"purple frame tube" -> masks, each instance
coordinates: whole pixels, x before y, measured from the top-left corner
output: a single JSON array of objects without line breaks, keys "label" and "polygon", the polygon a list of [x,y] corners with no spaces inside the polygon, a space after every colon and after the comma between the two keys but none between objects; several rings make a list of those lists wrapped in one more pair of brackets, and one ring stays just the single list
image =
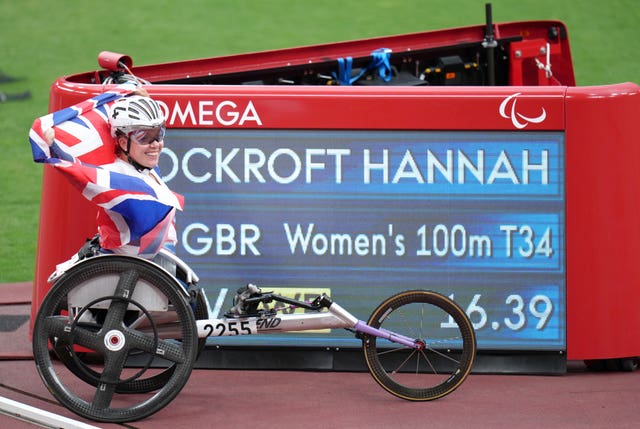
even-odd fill
[{"label": "purple frame tube", "polygon": [[399,334],[394,333],[390,331],[382,329],[378,329],[370,326],[366,323],[359,320],[354,327],[356,331],[360,332],[377,337],[386,339],[390,341],[404,345],[415,349],[419,349],[423,347],[421,343],[418,342],[414,339],[409,338]]}]

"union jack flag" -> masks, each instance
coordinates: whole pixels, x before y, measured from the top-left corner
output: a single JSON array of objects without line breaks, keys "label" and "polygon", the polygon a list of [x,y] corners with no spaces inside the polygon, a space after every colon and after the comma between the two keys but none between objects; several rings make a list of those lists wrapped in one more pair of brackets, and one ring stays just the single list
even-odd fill
[{"label": "union jack flag", "polygon": [[[158,252],[165,242],[173,221],[176,209],[182,210],[184,205],[183,196],[173,193],[159,195],[141,178],[107,170],[99,166],[115,161],[114,145],[108,122],[109,105],[117,99],[133,92],[136,86],[125,84],[75,105],[36,119],[29,133],[29,137],[34,161],[51,165],[63,174],[84,196],[102,209],[98,213],[102,248],[115,249],[125,245],[133,246],[139,255],[151,256]],[[55,142],[50,146],[46,143],[45,132],[51,128],[55,131]]]}]

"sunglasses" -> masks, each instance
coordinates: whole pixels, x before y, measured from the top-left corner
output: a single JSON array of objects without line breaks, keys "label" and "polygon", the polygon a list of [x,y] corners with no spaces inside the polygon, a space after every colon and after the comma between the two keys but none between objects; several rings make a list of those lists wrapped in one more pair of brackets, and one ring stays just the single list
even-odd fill
[{"label": "sunglasses", "polygon": [[163,124],[162,126],[148,129],[140,129],[132,132],[128,135],[133,138],[136,143],[140,145],[150,145],[155,141],[162,142],[164,139],[166,131],[166,128]]}]

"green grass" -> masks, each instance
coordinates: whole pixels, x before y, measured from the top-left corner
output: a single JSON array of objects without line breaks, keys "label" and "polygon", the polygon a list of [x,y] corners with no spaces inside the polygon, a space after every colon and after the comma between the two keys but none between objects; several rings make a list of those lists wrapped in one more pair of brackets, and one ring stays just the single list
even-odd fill
[{"label": "green grass", "polygon": [[[33,278],[42,172],[42,167],[32,162],[27,135],[34,118],[47,113],[49,86],[60,76],[97,69],[97,52],[108,50],[130,54],[137,65],[256,51],[478,24],[484,23],[484,1],[466,0],[340,0],[306,1],[267,0],[263,1],[193,0],[172,1],[148,0],[72,1],[0,0],[0,72],[19,78],[16,82],[0,84],[0,91],[9,93],[30,90],[33,96],[28,100],[0,103],[0,146],[4,160],[0,176],[0,282],[28,281]],[[494,22],[542,19],[558,19],[567,23],[578,85],[597,85],[629,81],[640,82],[638,42],[640,38],[640,10],[636,0],[581,0],[493,0]]]}]

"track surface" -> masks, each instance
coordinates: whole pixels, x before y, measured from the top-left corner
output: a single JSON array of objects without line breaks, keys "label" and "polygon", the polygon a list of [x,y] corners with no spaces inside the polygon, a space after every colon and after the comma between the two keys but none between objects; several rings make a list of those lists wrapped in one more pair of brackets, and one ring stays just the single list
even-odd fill
[{"label": "track surface", "polygon": [[[496,375],[471,375],[459,389],[445,398],[428,403],[412,403],[395,398],[384,391],[365,373],[282,371],[194,370],[186,386],[174,401],[158,413],[144,420],[123,425],[96,423],[81,418],[68,411],[54,400],[38,377],[32,357],[28,333],[31,293],[31,285],[27,283],[0,285],[0,396],[101,428],[221,428],[266,427],[315,429],[320,428],[585,428],[635,428],[640,426],[640,372],[589,372],[578,362],[570,362],[568,374],[557,376]],[[0,414],[0,428],[36,428],[33,424]]]}]

